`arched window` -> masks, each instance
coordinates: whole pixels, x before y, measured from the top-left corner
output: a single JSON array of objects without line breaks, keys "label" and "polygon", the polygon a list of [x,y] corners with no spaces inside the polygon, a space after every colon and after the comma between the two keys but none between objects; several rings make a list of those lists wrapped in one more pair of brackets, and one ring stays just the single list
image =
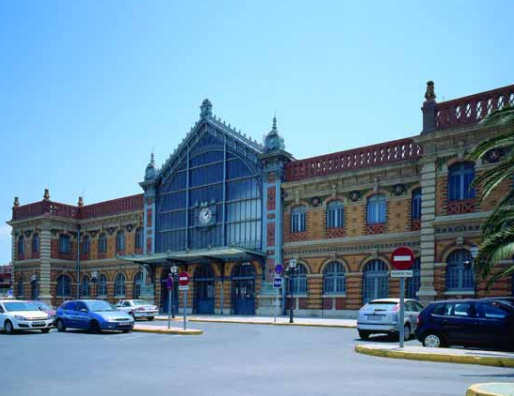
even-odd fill
[{"label": "arched window", "polygon": [[98,277],[97,285],[98,283],[97,295],[100,297],[107,297],[107,279],[106,275],[102,274],[101,273]]},{"label": "arched window", "polygon": [[327,204],[326,223],[326,228],[342,228],[344,223],[344,212],[343,203],[340,201],[332,201]]},{"label": "arched window", "polygon": [[141,228],[137,228],[135,234],[135,249],[142,249],[143,247],[143,228],[139,227]]},{"label": "arched window", "polygon": [[107,242],[106,235],[105,233],[101,233],[99,236],[98,243],[98,252],[101,253],[106,253],[107,249]]},{"label": "arched window", "polygon": [[473,163],[467,162],[463,163],[458,163],[449,167],[448,184],[448,199],[451,201],[470,199],[475,197],[475,189],[470,189],[471,184],[475,176],[475,167]]},{"label": "arched window", "polygon": [[59,275],[57,279],[57,288],[56,293],[57,297],[67,297],[71,296],[71,284],[70,277],[66,275]]},{"label": "arched window", "polygon": [[411,218],[414,220],[420,220],[421,218],[421,208],[422,196],[422,192],[421,188],[418,188],[413,191],[412,195],[411,206]]},{"label": "arched window", "polygon": [[416,295],[420,287],[420,259],[419,257],[414,260],[413,268],[412,266],[413,276],[407,279],[406,293],[406,297],[412,299],[418,299],[417,295]]},{"label": "arched window", "polygon": [[326,266],[323,272],[323,290],[324,294],[341,294],[346,292],[346,286],[345,269],[342,263],[336,262],[332,262]]},{"label": "arched window", "polygon": [[302,232],[306,230],[306,210],[305,206],[298,206],[294,208],[293,208],[291,212],[291,232]]},{"label": "arched window", "polygon": [[82,288],[81,293],[82,297],[90,297],[90,280],[88,276],[86,275],[84,275],[82,279],[82,283],[81,288]]},{"label": "arched window", "polygon": [[85,256],[89,256],[90,252],[90,239],[88,235],[86,235],[83,237],[82,244],[82,254]]},{"label": "arched window", "polygon": [[35,255],[39,252],[39,236],[36,232],[33,236],[32,243],[32,254]]},{"label": "arched window", "polygon": [[386,222],[386,197],[383,195],[374,195],[368,199],[367,204],[367,224],[378,224]]},{"label": "arched window", "polygon": [[124,274],[119,272],[115,278],[115,297],[125,297],[125,281],[126,279]]},{"label": "arched window", "polygon": [[71,249],[70,238],[70,236],[65,234],[61,234],[59,238],[59,252],[64,254],[69,253],[70,253]]},{"label": "arched window", "polygon": [[308,272],[306,266],[300,263],[298,263],[293,277],[290,276],[288,283],[289,291],[290,293],[292,289],[293,294],[307,294],[308,290],[307,279],[307,274]]},{"label": "arched window", "polygon": [[453,251],[447,258],[446,281],[446,285],[447,291],[474,291],[475,284],[474,279],[474,274],[471,255],[469,251],[464,249]]},{"label": "arched window", "polygon": [[125,235],[124,231],[121,230],[117,232],[116,237],[116,250],[119,251],[124,251],[125,249]]},{"label": "arched window", "polygon": [[31,300],[37,300],[39,295],[39,277],[35,273],[31,278],[30,287],[31,285]]},{"label": "arched window", "polygon": [[18,239],[18,243],[17,250],[19,255],[23,255],[24,253],[24,237],[22,236],[21,235]]},{"label": "arched window", "polygon": [[21,275],[18,279],[17,288],[17,294],[18,298],[23,299],[24,297],[25,292],[24,289],[24,279]]},{"label": "arched window", "polygon": [[134,278],[133,285],[133,298],[136,299],[140,298],[141,292],[141,287],[143,283],[143,274],[142,272],[138,272],[135,276]]},{"label": "arched window", "polygon": [[372,260],[365,265],[363,277],[363,302],[366,303],[374,299],[383,298],[388,298],[388,267],[382,260]]}]

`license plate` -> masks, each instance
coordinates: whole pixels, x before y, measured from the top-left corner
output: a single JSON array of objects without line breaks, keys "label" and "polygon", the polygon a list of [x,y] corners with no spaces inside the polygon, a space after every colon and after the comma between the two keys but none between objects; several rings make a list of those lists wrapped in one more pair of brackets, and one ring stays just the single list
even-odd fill
[{"label": "license plate", "polygon": [[43,326],[46,324],[43,322],[33,322],[32,325],[35,326]]},{"label": "license plate", "polygon": [[367,315],[367,318],[370,320],[382,320],[383,318],[383,316],[375,315]]}]

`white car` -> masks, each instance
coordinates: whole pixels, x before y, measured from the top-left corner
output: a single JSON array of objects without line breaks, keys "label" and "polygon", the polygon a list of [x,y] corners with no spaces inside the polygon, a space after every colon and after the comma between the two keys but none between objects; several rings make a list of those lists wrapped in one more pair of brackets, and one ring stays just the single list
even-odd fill
[{"label": "white car", "polygon": [[44,333],[48,333],[53,326],[53,319],[49,317],[49,315],[41,311],[33,304],[27,301],[11,300],[0,300],[0,329],[4,331],[5,333],[10,334],[18,330],[40,330]]},{"label": "white car", "polygon": [[[400,303],[399,299],[390,298],[388,299],[378,299],[370,301],[360,309],[358,315],[357,328],[361,339],[368,339],[371,334],[384,333],[398,335],[399,331],[398,323]],[[408,340],[414,333],[416,328],[418,315],[423,310],[423,306],[415,300],[409,299],[405,299],[404,318],[404,328],[405,340]]]},{"label": "white car", "polygon": [[135,300],[122,300],[118,302],[115,306],[117,309],[125,312],[131,315],[135,320],[137,319],[144,318],[150,321],[154,319],[154,317],[158,315],[158,307],[144,300],[137,299]]}]

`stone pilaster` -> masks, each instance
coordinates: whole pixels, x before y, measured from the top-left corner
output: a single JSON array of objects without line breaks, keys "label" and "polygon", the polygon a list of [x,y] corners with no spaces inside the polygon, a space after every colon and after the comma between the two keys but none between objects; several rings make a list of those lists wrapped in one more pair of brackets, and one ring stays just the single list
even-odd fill
[{"label": "stone pilaster", "polygon": [[40,281],[39,299],[49,304],[53,303],[52,302],[51,287],[51,231],[48,229],[42,229],[40,233]]},{"label": "stone pilaster", "polygon": [[436,166],[435,162],[432,161],[423,163],[421,173],[422,196],[421,223],[420,251],[421,255],[421,285],[418,294],[421,303],[426,304],[434,299],[436,292],[434,288],[435,256],[435,232],[433,224],[435,218],[436,196]]}]

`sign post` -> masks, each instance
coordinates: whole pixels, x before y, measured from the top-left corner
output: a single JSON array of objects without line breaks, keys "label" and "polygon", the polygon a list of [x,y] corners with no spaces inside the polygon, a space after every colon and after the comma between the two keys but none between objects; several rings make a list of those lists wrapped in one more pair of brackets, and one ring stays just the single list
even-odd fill
[{"label": "sign post", "polygon": [[278,311],[279,297],[279,291],[282,286],[282,283],[283,279],[280,275],[282,274],[283,270],[283,266],[279,264],[275,266],[275,273],[274,282],[273,286],[276,291],[275,303],[274,318],[274,323],[276,323]]},{"label": "sign post", "polygon": [[399,347],[404,348],[405,334],[404,316],[405,280],[406,277],[412,277],[412,270],[411,270],[414,260],[414,253],[410,248],[404,247],[399,247],[393,251],[391,258],[391,264],[395,270],[391,271],[391,277],[396,277],[400,278],[400,306],[398,323],[399,337]]},{"label": "sign post", "polygon": [[171,293],[173,286],[173,278],[170,276],[169,276],[166,282],[166,284],[168,292],[168,331],[171,327],[171,306],[172,304]]},{"label": "sign post", "polygon": [[179,290],[183,290],[183,329],[186,330],[187,328],[187,311],[186,313],[187,305],[187,292],[189,289],[189,275],[185,272],[181,272],[183,273],[180,273],[178,278],[179,284]]}]

